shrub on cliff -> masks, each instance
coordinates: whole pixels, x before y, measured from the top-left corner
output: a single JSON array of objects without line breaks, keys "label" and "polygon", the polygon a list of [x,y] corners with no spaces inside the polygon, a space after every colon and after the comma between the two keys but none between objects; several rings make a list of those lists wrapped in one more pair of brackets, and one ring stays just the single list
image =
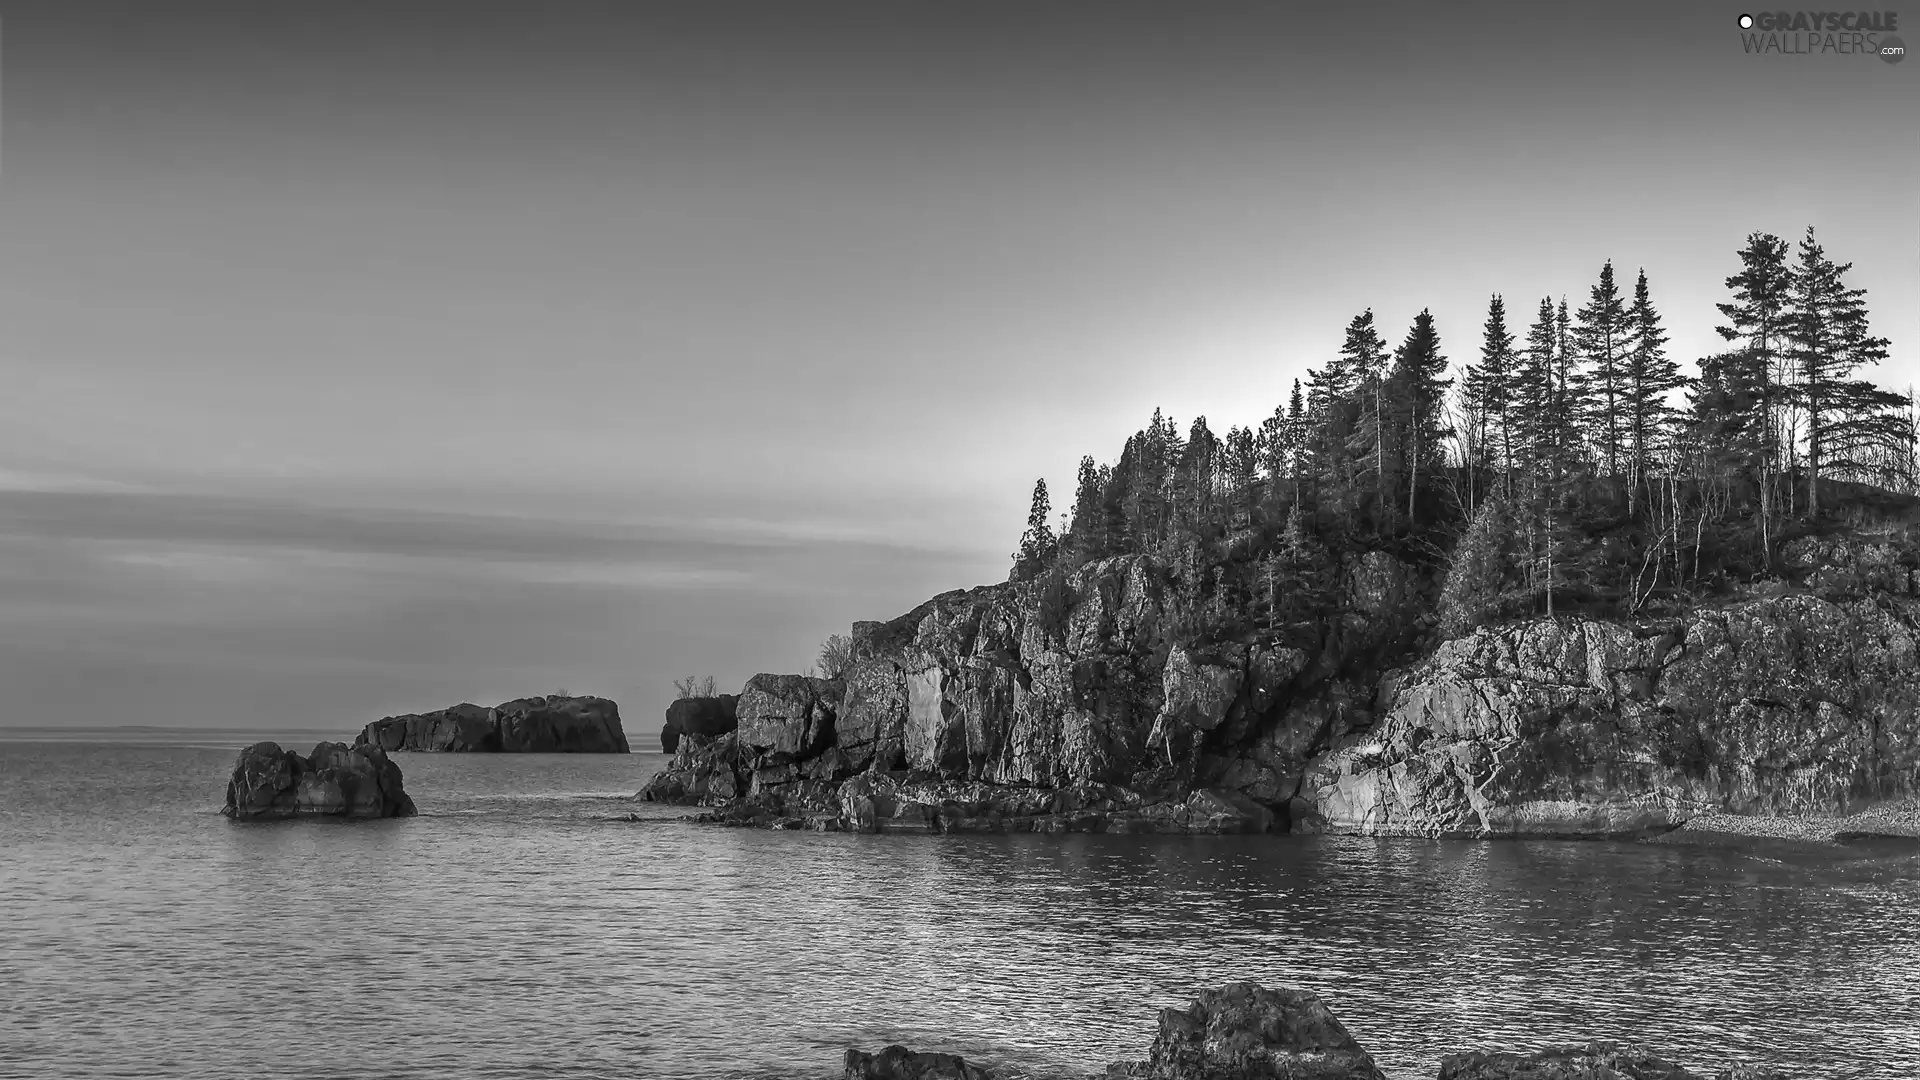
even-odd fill
[{"label": "shrub on cliff", "polygon": [[1515,531],[1508,508],[1497,498],[1484,503],[1475,514],[1463,538],[1455,548],[1439,598],[1438,614],[1441,631],[1449,638],[1458,637],[1500,617],[1510,607],[1521,584],[1514,555],[1509,546]]},{"label": "shrub on cliff", "polygon": [[829,636],[822,644],[819,656],[818,669],[820,677],[831,680],[841,677],[852,663],[852,642],[850,636],[836,633]]},{"label": "shrub on cliff", "polygon": [[717,696],[716,681],[712,675],[698,677],[687,677],[674,680],[675,695],[677,699],[696,698],[711,698]]}]

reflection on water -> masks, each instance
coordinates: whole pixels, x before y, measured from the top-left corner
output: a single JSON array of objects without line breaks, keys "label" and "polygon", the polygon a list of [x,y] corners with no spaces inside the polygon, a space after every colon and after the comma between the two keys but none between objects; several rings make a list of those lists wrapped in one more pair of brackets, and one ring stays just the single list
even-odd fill
[{"label": "reflection on water", "polygon": [[845,1045],[943,1048],[1037,1075],[1087,1072],[1144,1054],[1159,1006],[1183,1004],[1196,988],[1243,977],[1317,989],[1395,1077],[1431,1077],[1442,1052],[1628,1035],[1698,1067],[1764,1055],[1891,1080],[1920,1058],[1920,861],[1910,855],[1786,864],[1730,854],[1623,844],[1536,842],[1486,844],[1263,837],[878,837],[711,829],[679,824],[676,811],[626,802],[661,757],[398,755],[422,818],[383,822],[232,825],[216,814],[233,749],[11,742],[0,744],[0,1077],[225,1076],[262,1071],[297,1077],[828,1077]]}]

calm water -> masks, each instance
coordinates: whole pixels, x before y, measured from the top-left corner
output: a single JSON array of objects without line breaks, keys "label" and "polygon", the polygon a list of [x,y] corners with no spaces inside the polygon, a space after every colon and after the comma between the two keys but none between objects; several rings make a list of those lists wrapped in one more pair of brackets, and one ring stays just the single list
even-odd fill
[{"label": "calm water", "polygon": [[423,817],[392,822],[233,824],[216,814],[240,737],[134,733],[138,745],[32,741],[0,731],[0,1077],[830,1077],[846,1045],[948,1049],[1029,1075],[1084,1072],[1144,1055],[1158,1006],[1184,1003],[1194,988],[1244,977],[1317,989],[1394,1077],[1431,1077],[1443,1051],[1634,1036],[1689,1065],[1718,1068],[1737,1055],[1802,1063],[1811,1076],[1911,1080],[1920,1049],[1920,864],[1910,857],[1809,865],[1627,844],[1534,842],[1482,844],[1260,837],[878,837],[704,829],[626,800],[662,757],[396,755]]}]

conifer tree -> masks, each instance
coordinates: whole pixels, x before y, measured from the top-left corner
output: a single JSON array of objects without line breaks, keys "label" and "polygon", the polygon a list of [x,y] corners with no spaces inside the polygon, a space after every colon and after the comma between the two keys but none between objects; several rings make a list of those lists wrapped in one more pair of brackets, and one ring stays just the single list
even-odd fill
[{"label": "conifer tree", "polygon": [[1359,468],[1373,474],[1375,491],[1382,508],[1390,515],[1394,473],[1398,473],[1388,446],[1391,426],[1387,381],[1387,346],[1377,330],[1371,308],[1351,319],[1340,354],[1340,368],[1352,376],[1351,394],[1356,398],[1357,412],[1356,421],[1342,450],[1344,456]]},{"label": "conifer tree", "polygon": [[1628,446],[1629,514],[1639,507],[1639,489],[1648,472],[1653,455],[1667,451],[1674,413],[1668,396],[1685,383],[1677,362],[1668,357],[1664,348],[1668,339],[1650,299],[1647,277],[1643,268],[1636,279],[1633,302],[1626,318],[1626,339],[1622,369],[1622,401]]},{"label": "conifer tree", "polygon": [[1077,555],[1088,558],[1097,558],[1105,554],[1103,487],[1098,466],[1091,456],[1083,456],[1078,469],[1076,493],[1069,533],[1071,550]]},{"label": "conifer tree", "polygon": [[1627,334],[1626,308],[1618,290],[1611,261],[1604,263],[1598,282],[1591,288],[1589,303],[1577,312],[1578,323],[1574,331],[1575,344],[1590,366],[1580,372],[1584,420],[1605,475],[1618,475],[1624,442],[1619,407],[1623,389],[1621,371]]},{"label": "conifer tree", "polygon": [[1041,572],[1057,553],[1058,543],[1050,523],[1051,507],[1046,485],[1043,477],[1035,482],[1027,529],[1022,537],[1019,549],[1013,556],[1015,561],[1014,578],[1018,580],[1030,580]]},{"label": "conifer tree", "polygon": [[1224,445],[1225,485],[1231,509],[1230,528],[1237,531],[1250,527],[1259,494],[1257,480],[1259,471],[1260,457],[1253,432],[1247,428],[1236,425],[1230,430]]},{"label": "conifer tree", "polygon": [[1810,225],[1798,248],[1799,257],[1789,280],[1784,325],[1787,353],[1799,377],[1795,392],[1807,418],[1809,512],[1817,517],[1820,511],[1820,481],[1823,474],[1857,475],[1868,469],[1873,450],[1898,436],[1894,422],[1905,399],[1853,375],[1860,366],[1888,358],[1888,340],[1870,335],[1863,289],[1850,288],[1843,279],[1853,264],[1837,265],[1827,258]]}]

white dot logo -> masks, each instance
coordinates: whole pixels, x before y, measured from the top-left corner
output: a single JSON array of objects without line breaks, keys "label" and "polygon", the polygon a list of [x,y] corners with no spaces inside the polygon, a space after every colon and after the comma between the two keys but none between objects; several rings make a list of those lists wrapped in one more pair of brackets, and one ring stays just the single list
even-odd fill
[{"label": "white dot logo", "polygon": [[1748,14],[1741,14],[1738,18],[1738,25],[1743,29],[1750,29],[1754,24],[1754,19],[1752,15]]}]

